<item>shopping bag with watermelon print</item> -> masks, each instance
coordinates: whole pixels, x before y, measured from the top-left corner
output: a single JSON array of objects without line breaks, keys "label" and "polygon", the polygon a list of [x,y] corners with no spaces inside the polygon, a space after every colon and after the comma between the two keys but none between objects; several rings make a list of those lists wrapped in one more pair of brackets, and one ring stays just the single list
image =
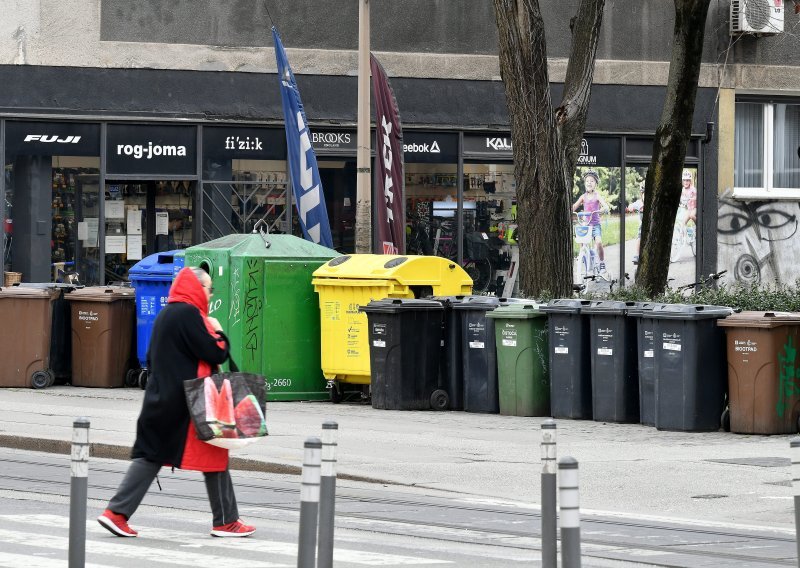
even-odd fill
[{"label": "shopping bag with watermelon print", "polygon": [[239,372],[226,372],[199,379],[183,381],[187,403],[198,438],[210,444],[229,449],[238,449],[268,435],[266,421],[266,400],[265,377],[255,374]]}]

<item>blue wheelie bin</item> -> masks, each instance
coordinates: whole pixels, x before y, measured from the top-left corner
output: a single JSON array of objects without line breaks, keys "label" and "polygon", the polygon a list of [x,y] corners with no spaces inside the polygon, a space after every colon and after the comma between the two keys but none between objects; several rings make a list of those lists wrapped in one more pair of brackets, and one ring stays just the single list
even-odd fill
[{"label": "blue wheelie bin", "polygon": [[169,292],[175,273],[174,267],[178,250],[165,252],[156,253],[145,258],[133,266],[129,271],[129,278],[135,290],[136,304],[136,336],[137,356],[141,369],[129,371],[126,381],[127,386],[138,386],[145,389],[149,372],[147,368],[146,354],[154,322],[159,312],[167,303]]}]

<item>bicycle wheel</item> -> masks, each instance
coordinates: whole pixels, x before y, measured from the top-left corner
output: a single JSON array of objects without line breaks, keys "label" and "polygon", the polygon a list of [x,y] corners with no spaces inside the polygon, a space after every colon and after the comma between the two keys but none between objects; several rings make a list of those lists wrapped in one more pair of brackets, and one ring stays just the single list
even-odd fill
[{"label": "bicycle wheel", "polygon": [[491,263],[488,259],[478,260],[465,259],[462,266],[473,281],[473,293],[481,293],[486,291],[491,283],[492,271]]}]

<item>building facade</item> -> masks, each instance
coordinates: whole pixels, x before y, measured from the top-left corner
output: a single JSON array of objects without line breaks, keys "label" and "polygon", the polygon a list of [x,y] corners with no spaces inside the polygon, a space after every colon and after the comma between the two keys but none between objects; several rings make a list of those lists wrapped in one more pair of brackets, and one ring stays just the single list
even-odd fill
[{"label": "building facade", "polygon": [[[124,280],[131,265],[146,254],[188,246],[227,234],[249,230],[262,218],[274,232],[298,231],[286,169],[286,147],[270,25],[279,29],[304,102],[319,163],[335,248],[352,252],[355,215],[358,0],[308,0],[300,2],[180,0],[160,4],[141,0],[0,0],[0,129],[5,175],[0,179],[3,271],[21,273],[24,281],[55,281],[74,271],[86,284]],[[371,2],[372,49],[384,66],[396,95],[404,130],[407,249],[458,258],[487,291],[502,292],[516,248],[516,204],[509,124],[500,72],[492,1],[396,0]],[[743,282],[793,282],[800,274],[795,256],[800,198],[800,83],[795,34],[800,18],[791,2],[783,2],[784,32],[771,35],[730,35],[730,1],[714,2],[708,20],[699,91],[685,170],[689,198],[683,204],[670,272],[674,285],[693,282],[701,275],[728,269],[727,278]],[[584,174],[593,170],[600,195],[610,211],[599,219],[609,279],[624,282],[634,272],[639,218],[635,208],[665,96],[674,16],[670,2],[607,0],[586,133],[575,178],[575,202],[585,193]],[[541,0],[546,20],[551,90],[556,104],[561,91],[570,44],[569,23],[578,1]],[[581,281],[586,248],[576,237],[576,280]]]}]

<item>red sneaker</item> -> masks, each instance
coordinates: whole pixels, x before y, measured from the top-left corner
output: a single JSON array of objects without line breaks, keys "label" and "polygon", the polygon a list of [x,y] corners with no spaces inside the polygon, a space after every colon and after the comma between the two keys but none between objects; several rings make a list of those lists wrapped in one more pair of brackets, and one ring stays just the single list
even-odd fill
[{"label": "red sneaker", "polygon": [[251,535],[255,532],[256,528],[253,526],[246,525],[239,520],[225,525],[213,527],[211,532],[211,536],[222,537],[246,537]]},{"label": "red sneaker", "polygon": [[123,515],[115,513],[108,509],[106,509],[97,519],[102,526],[117,536],[122,537],[135,537],[139,534],[129,526],[127,522],[127,518]]}]

